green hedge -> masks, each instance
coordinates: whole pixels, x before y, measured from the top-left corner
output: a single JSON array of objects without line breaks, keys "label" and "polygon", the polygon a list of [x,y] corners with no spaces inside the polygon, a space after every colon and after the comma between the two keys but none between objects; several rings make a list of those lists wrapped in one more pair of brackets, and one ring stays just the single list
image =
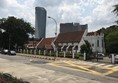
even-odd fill
[{"label": "green hedge", "polygon": [[84,60],[84,58],[82,54],[78,53],[79,54],[75,54],[75,58],[82,60]]}]

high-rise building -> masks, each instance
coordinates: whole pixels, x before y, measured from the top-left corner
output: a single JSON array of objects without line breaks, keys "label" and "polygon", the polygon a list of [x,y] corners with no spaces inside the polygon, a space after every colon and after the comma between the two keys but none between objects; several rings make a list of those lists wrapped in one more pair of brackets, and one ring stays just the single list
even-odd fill
[{"label": "high-rise building", "polygon": [[46,17],[47,13],[45,9],[46,8],[40,7],[36,7],[35,10],[35,37],[38,39],[45,38],[46,26]]},{"label": "high-rise building", "polygon": [[60,26],[60,33],[69,32],[82,31],[86,30],[88,27],[88,25],[87,24],[83,25],[81,25],[78,23],[61,23]]}]

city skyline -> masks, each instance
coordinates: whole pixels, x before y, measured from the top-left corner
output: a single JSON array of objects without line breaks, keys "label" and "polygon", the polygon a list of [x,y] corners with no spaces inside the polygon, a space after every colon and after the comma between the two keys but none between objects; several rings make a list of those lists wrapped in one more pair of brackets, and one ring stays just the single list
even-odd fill
[{"label": "city skyline", "polygon": [[[47,11],[47,15],[52,17],[55,18],[58,24],[58,30],[59,32],[59,27],[60,23],[70,23],[74,22],[82,24],[88,24],[89,31],[94,31],[103,27],[106,27],[114,24],[114,22],[117,18],[116,17],[112,12],[113,8],[113,5],[117,4],[118,2],[117,0],[55,0],[51,1],[47,0],[12,0],[0,0],[0,12],[3,12],[0,14],[0,18],[5,18],[9,16],[15,16],[19,18],[22,18],[28,22],[30,22],[34,28],[35,26],[35,7],[38,6],[44,7]],[[55,30],[55,24],[52,20],[48,19],[47,20],[46,35],[47,37],[51,37],[54,36]]]}]

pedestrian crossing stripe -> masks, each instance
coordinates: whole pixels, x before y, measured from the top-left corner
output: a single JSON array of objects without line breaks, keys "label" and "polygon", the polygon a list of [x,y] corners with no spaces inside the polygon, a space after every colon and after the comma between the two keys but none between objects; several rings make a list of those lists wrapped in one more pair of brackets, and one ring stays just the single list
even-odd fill
[{"label": "pedestrian crossing stripe", "polygon": [[92,63],[92,65],[97,65],[99,63]]},{"label": "pedestrian crossing stripe", "polygon": [[87,66],[94,66],[103,68],[108,69],[118,69],[118,66],[114,65],[109,64],[111,65],[103,63],[90,62],[80,61],[79,61],[60,61],[55,63],[59,63],[63,62],[61,63],[65,62],[63,63],[67,62],[80,65]]},{"label": "pedestrian crossing stripe", "polygon": [[[73,70],[75,70],[88,73],[94,74],[102,76],[108,75],[116,71],[118,71],[118,66],[105,64],[98,63],[86,62],[82,61],[84,62],[80,61],[77,62],[73,61],[60,61],[62,62],[48,63],[48,64],[53,66],[67,68]],[[103,73],[102,71],[102,73],[96,70],[89,69],[92,67],[95,67],[102,70],[102,69],[105,70],[103,69],[107,70],[107,71]],[[90,65],[91,64],[93,65]]]},{"label": "pedestrian crossing stripe", "polygon": [[85,65],[96,66],[109,69],[118,69],[118,66],[112,65],[101,63],[88,62],[82,61],[62,61],[64,62],[68,62],[76,64],[80,65],[78,64],[82,65],[83,63]]},{"label": "pedestrian crossing stripe", "polygon": [[66,63],[72,66],[80,68],[90,73],[99,75],[103,76],[104,75],[100,73],[93,70],[91,70],[85,67],[74,64],[73,63],[65,62]]},{"label": "pedestrian crossing stripe", "polygon": [[114,68],[118,68],[118,66],[114,66],[116,67],[112,67]]},{"label": "pedestrian crossing stripe", "polygon": [[107,65],[104,67],[113,67],[115,65]]},{"label": "pedestrian crossing stripe", "polygon": [[104,66],[106,64],[99,64],[96,66]]}]

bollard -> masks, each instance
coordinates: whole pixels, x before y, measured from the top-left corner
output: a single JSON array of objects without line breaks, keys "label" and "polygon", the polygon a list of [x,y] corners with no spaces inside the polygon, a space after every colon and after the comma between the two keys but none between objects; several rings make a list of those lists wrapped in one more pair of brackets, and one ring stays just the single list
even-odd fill
[{"label": "bollard", "polygon": [[115,57],[113,53],[112,55],[112,62],[114,65],[115,61]]},{"label": "bollard", "polygon": [[84,53],[84,60],[86,60],[86,53]]},{"label": "bollard", "polygon": [[51,49],[50,51],[50,57],[51,55]]},{"label": "bollard", "polygon": [[26,55],[28,53],[28,49],[26,49]]},{"label": "bollard", "polygon": [[25,53],[25,49],[24,48],[23,53]]},{"label": "bollard", "polygon": [[38,53],[39,51],[39,56],[41,52],[39,49]]},{"label": "bollard", "polygon": [[74,60],[75,56],[74,52],[73,51],[72,56]]},{"label": "bollard", "polygon": [[34,49],[34,55],[36,55],[36,49]]},{"label": "bollard", "polygon": [[46,55],[46,51],[44,49],[44,55]]},{"label": "bollard", "polygon": [[56,51],[56,57],[58,57],[58,51]]},{"label": "bollard", "polygon": [[64,50],[64,59],[66,56],[66,54]]}]

